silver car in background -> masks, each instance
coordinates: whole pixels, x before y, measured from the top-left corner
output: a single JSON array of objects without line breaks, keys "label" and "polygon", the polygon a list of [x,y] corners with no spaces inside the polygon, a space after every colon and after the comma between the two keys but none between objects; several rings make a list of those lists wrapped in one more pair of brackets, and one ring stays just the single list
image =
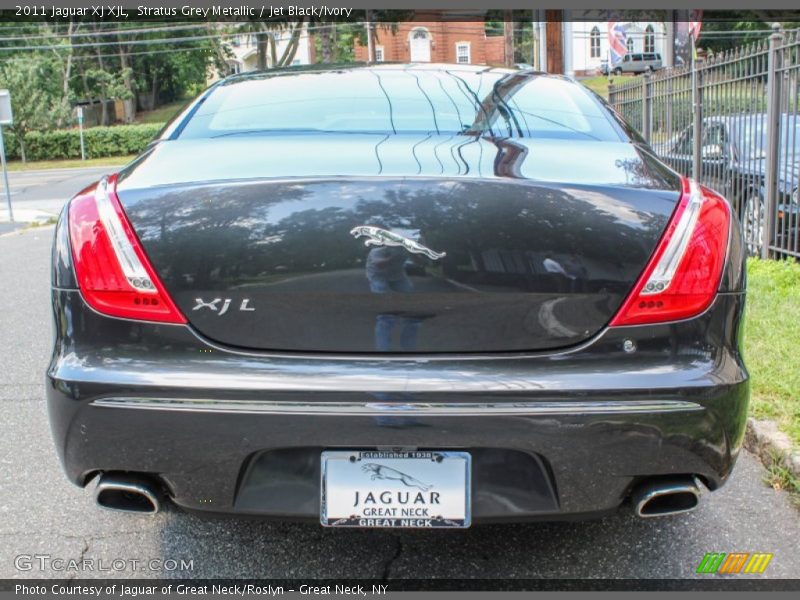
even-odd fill
[{"label": "silver car in background", "polygon": [[663,67],[661,55],[658,53],[629,53],[624,56],[622,61],[615,65],[613,70],[614,74],[619,75],[625,73],[630,73],[639,74],[648,71],[653,71],[661,69]]}]

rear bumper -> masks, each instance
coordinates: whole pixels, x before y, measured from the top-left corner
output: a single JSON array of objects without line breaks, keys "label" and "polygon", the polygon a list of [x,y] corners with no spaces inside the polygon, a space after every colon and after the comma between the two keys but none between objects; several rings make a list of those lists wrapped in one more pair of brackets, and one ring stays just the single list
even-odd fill
[{"label": "rear bumper", "polygon": [[[185,327],[136,323],[102,317],[87,309],[77,291],[54,290],[57,331],[56,349],[48,374],[48,401],[54,437],[68,477],[80,486],[99,471],[136,471],[159,477],[176,503],[189,509],[316,520],[319,516],[320,453],[325,449],[419,448],[469,451],[473,457],[472,490],[474,521],[564,518],[615,509],[639,480],[661,475],[690,474],[700,476],[712,490],[722,484],[731,472],[743,435],[749,392],[748,379],[738,349],[744,295],[722,293],[708,312],[696,319],[667,325],[610,329],[582,347],[544,355],[449,356],[404,358],[245,354],[215,347]],[[632,340],[638,349],[630,354],[623,351],[623,341]]]}]

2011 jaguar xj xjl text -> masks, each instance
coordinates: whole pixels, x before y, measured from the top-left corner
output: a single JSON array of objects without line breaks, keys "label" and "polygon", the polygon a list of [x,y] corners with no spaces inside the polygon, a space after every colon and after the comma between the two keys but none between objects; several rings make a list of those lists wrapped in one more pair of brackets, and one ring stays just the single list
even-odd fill
[{"label": "2011 jaguar xj xjl text", "polygon": [[185,509],[315,520],[327,526],[464,527],[470,523],[599,515],[629,504],[642,517],[688,511],[697,505],[700,488],[718,489],[731,473],[743,435],[749,392],[740,346],[745,287],[740,229],[725,198],[672,172],[603,101],[575,82],[531,72],[460,66],[382,66],[232,76],[218,83],[187,107],[134,162],[74,196],[59,220],[53,252],[52,295],[57,337],[48,375],[48,402],[54,438],[68,477],[80,487],[99,477],[95,499],[104,507],[153,513],[167,498]]}]

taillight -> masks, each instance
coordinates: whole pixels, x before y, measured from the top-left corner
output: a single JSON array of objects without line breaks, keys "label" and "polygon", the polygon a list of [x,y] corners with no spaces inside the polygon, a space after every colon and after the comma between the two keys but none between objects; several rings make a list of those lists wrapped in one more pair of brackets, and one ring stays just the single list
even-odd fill
[{"label": "taillight", "polygon": [[718,290],[726,258],[730,221],[730,210],[726,200],[711,190],[700,186],[692,180],[684,179],[682,197],[656,250],[633,290],[611,322],[611,326],[647,324],[685,319],[700,314],[712,304]]},{"label": "taillight", "polygon": [[98,312],[112,316],[132,319],[173,323],[187,323],[185,318],[170,298],[149,262],[120,204],[115,192],[116,176],[102,179],[93,191],[76,197],[72,200],[69,210],[69,226],[76,276],[83,296],[87,303]]}]

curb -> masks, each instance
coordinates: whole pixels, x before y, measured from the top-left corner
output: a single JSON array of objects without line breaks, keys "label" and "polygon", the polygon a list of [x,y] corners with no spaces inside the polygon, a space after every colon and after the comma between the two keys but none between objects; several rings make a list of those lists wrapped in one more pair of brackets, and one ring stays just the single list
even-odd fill
[{"label": "curb", "polygon": [[766,420],[762,421],[749,417],[747,421],[744,443],[744,447],[752,453],[758,456],[763,464],[768,467],[777,463],[788,470],[795,478],[800,478],[800,451],[794,449],[791,441],[788,436],[779,430],[775,422]]},{"label": "curb", "polygon": [[[58,218],[58,215],[48,211],[37,209],[17,208],[13,208],[13,212],[15,219],[15,223],[22,224],[43,224],[53,219]],[[4,206],[0,210],[0,223],[10,224],[8,216],[8,211]]]}]

